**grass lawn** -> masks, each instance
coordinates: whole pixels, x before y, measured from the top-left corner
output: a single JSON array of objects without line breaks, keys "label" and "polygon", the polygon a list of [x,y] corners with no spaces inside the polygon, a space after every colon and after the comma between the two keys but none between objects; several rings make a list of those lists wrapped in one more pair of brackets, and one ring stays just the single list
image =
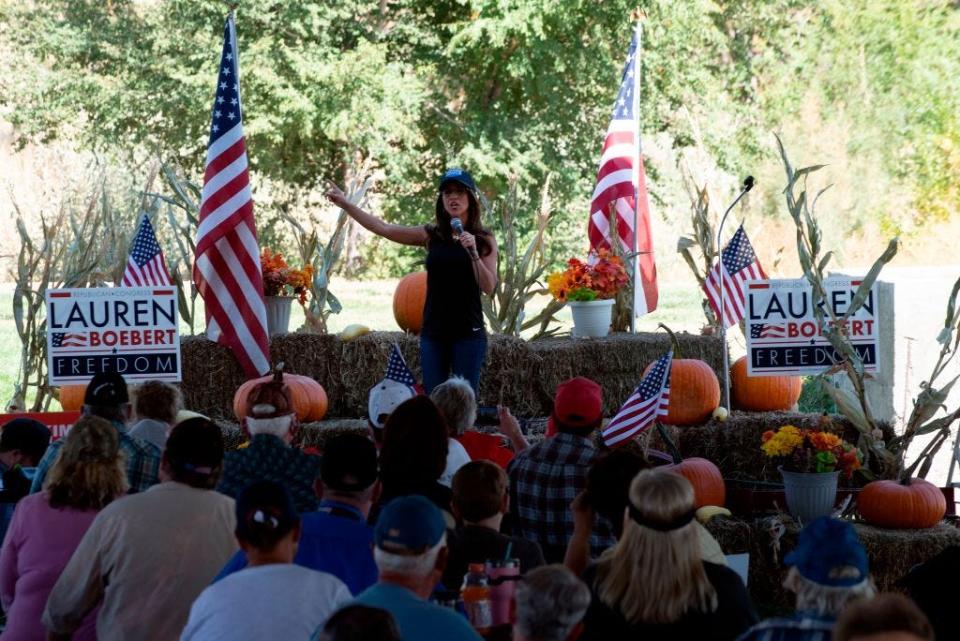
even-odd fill
[{"label": "grass lawn", "polygon": [[[395,331],[399,329],[393,317],[392,296],[397,280],[359,281],[334,280],[333,292],[343,304],[343,311],[329,318],[329,331],[336,332],[353,323],[363,324],[375,331]],[[638,331],[655,331],[659,322],[665,323],[674,330],[696,332],[703,323],[699,293],[687,283],[660,283],[659,308],[653,313],[638,319]],[[11,398],[19,369],[21,344],[17,334],[12,311],[12,284],[0,285],[0,398],[5,404]],[[564,308],[557,315],[563,332],[568,332],[572,324],[569,309]],[[291,315],[290,327],[294,329],[303,325],[303,312],[295,303]],[[546,297],[531,302],[528,308],[528,316],[536,313],[547,301]],[[202,301],[198,299],[198,318],[203,318]],[[189,335],[189,328],[182,324],[180,333]],[[202,324],[202,320],[198,325],[198,332]]]}]

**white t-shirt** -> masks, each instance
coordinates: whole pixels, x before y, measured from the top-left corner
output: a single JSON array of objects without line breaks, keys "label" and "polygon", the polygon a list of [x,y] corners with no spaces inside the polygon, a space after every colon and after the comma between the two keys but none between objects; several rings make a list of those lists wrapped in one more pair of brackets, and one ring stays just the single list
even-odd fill
[{"label": "white t-shirt", "polygon": [[448,454],[446,462],[446,467],[438,482],[448,487],[451,487],[453,477],[460,468],[467,463],[471,462],[471,458],[461,443],[453,438],[448,438]]},{"label": "white t-shirt", "polygon": [[181,635],[181,641],[261,641],[265,639],[309,639],[315,629],[325,623],[329,616],[353,598],[344,583],[332,575],[291,564],[270,564],[245,569],[230,575],[206,588],[193,603],[187,624]]}]

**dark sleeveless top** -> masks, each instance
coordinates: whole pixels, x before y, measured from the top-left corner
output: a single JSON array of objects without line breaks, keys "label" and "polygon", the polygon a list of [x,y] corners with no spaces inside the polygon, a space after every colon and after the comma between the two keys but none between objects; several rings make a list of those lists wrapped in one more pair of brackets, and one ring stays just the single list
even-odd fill
[{"label": "dark sleeveless top", "polygon": [[485,337],[484,322],[480,296],[480,289],[475,275],[473,262],[467,250],[455,241],[443,242],[431,237],[426,260],[427,276],[427,291],[421,335],[432,340],[453,340]]}]

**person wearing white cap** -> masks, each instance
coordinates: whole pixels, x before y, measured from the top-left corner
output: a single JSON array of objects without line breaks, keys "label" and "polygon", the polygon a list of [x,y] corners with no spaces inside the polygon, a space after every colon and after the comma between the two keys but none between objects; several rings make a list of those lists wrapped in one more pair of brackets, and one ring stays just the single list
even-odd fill
[{"label": "person wearing white cap", "polygon": [[368,397],[368,426],[371,437],[378,449],[382,446],[384,430],[387,420],[397,406],[416,395],[416,391],[411,387],[398,381],[389,378],[385,378],[370,389]]}]

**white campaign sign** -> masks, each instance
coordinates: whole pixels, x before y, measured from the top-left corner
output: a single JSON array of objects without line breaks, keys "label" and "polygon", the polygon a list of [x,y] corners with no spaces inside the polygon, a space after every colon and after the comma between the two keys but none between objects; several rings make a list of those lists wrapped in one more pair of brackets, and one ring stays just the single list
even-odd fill
[{"label": "white campaign sign", "polygon": [[155,380],[177,382],[181,380],[179,332],[176,291],[173,287],[155,287],[133,288],[116,287],[48,290],[46,294],[48,366],[50,385],[85,383],[98,372],[116,371],[130,381]]},{"label": "white campaign sign", "polygon": [[[814,314],[812,288],[806,279],[751,281],[747,283],[746,331],[748,359],[748,374],[752,376],[766,376],[818,374],[830,369],[839,360],[839,356],[824,336]],[[862,361],[867,372],[875,373],[879,371],[878,354],[879,350],[878,291],[873,287],[864,303],[842,326]],[[836,277],[825,280],[827,299],[821,304],[832,309],[835,316],[840,317],[845,314],[860,284],[860,278]],[[824,309],[826,322],[830,322],[830,314]]]}]

